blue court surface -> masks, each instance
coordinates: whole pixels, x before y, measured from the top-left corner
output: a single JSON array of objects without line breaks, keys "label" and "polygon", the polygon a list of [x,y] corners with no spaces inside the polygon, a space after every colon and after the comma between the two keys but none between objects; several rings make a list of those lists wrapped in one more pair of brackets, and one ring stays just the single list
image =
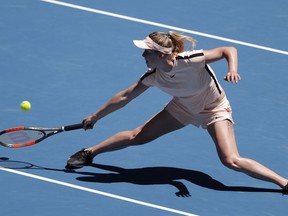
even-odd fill
[{"label": "blue court surface", "polygon": [[[157,1],[113,0],[104,1],[94,0],[1,0],[0,9],[0,88],[1,92],[0,109],[0,130],[21,125],[29,126],[52,127],[78,123],[101,106],[117,92],[137,81],[146,69],[140,50],[133,46],[132,39],[144,39],[147,34],[156,31],[178,31],[197,38],[197,49],[209,49],[220,46],[236,46],[239,56],[239,72],[243,80],[236,86],[221,80],[228,70],[224,60],[211,65],[215,70],[232,106],[238,146],[241,155],[257,160],[283,176],[288,177],[288,137],[287,133],[288,107],[288,42],[288,0],[247,1],[207,0],[198,1],[190,0],[161,0]],[[287,215],[288,196],[283,196],[276,185],[251,178],[243,174],[229,170],[220,163],[213,142],[205,130],[189,126],[181,130],[162,137],[149,144],[100,155],[95,158],[92,166],[69,172],[64,169],[68,157],[82,148],[91,146],[120,131],[135,128],[163,108],[171,98],[156,88],[152,88],[124,108],[99,121],[92,131],[79,130],[60,134],[31,147],[15,149],[1,147],[0,154],[1,215],[17,216],[22,215],[38,216],[65,215],[90,215],[113,216],[117,215],[162,216],[174,215],[237,216],[278,216]],[[30,112],[21,112],[19,105],[25,99],[33,104]]]}]

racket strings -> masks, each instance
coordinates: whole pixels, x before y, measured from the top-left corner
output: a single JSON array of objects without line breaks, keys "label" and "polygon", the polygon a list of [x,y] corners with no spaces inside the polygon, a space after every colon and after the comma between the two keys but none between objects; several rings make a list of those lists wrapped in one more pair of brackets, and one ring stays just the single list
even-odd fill
[{"label": "racket strings", "polygon": [[27,143],[33,141],[38,140],[45,136],[45,132],[40,131],[28,130],[21,130],[17,131],[14,131],[2,134],[0,137],[0,142],[8,144],[20,144]]}]

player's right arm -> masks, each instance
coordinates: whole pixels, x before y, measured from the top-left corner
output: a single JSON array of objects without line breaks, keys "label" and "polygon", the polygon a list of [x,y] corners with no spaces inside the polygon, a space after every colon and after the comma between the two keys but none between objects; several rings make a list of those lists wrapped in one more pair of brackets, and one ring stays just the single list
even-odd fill
[{"label": "player's right arm", "polygon": [[94,113],[83,120],[84,129],[92,129],[94,124],[99,120],[104,117],[113,112],[125,106],[126,105],[135,98],[137,97],[149,88],[149,87],[144,85],[141,81],[138,81],[126,89],[117,93],[103,106]]}]

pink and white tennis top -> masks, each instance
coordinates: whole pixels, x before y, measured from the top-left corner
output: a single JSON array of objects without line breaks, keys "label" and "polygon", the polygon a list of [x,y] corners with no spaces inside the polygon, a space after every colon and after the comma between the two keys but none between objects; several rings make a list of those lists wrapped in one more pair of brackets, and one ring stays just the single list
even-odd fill
[{"label": "pink and white tennis top", "polygon": [[205,60],[203,50],[194,50],[192,51],[187,51],[178,54],[174,63],[173,69],[169,72],[162,72],[158,70],[150,71],[145,73],[141,78],[142,83],[147,86],[155,86],[172,96],[174,101],[181,107],[189,112],[194,114],[202,112],[206,106],[208,106],[217,100],[220,96],[223,90],[218,81],[213,71],[208,64],[205,63]]}]

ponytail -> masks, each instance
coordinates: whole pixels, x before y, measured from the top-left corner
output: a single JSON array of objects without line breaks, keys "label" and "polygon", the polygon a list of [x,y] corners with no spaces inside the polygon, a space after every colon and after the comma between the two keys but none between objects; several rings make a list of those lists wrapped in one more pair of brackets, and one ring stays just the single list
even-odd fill
[{"label": "ponytail", "polygon": [[175,53],[180,53],[184,51],[185,51],[185,42],[188,41],[191,45],[191,46],[193,50],[196,45],[196,40],[191,37],[175,32],[171,31],[170,30],[167,34],[162,32],[154,32],[149,35],[150,38],[156,43],[163,47],[172,48],[172,52]]}]

